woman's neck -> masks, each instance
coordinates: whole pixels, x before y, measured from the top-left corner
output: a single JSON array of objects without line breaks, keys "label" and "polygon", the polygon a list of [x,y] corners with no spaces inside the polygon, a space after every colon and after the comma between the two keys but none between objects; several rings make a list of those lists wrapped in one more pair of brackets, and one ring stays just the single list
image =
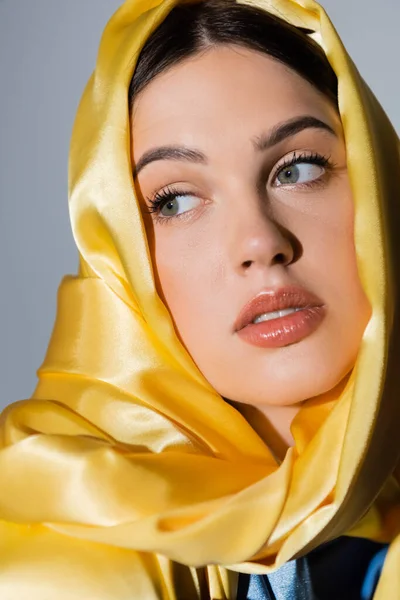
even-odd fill
[{"label": "woman's neck", "polygon": [[268,405],[256,407],[247,404],[236,402],[231,402],[235,407],[243,416],[260,437],[263,439],[278,462],[282,461],[286,453],[288,448],[294,445],[294,441],[290,429],[291,424],[294,418],[301,408],[302,403],[290,406],[274,406]]},{"label": "woman's neck", "polygon": [[[283,406],[265,405],[254,406],[238,402],[231,402],[268,446],[279,463],[284,459],[287,449],[295,444],[291,430],[291,426],[294,419],[306,401],[307,399],[302,402],[296,404]],[[320,404],[334,400],[340,396],[346,385],[351,373],[348,373],[336,386],[327,392],[312,398],[314,402]]]}]

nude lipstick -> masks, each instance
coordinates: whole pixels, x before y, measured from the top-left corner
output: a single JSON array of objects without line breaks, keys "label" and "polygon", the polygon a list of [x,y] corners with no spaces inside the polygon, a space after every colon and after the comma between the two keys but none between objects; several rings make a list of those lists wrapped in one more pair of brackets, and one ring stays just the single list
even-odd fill
[{"label": "nude lipstick", "polygon": [[298,342],[312,334],[320,325],[326,314],[326,309],[323,303],[318,297],[299,286],[288,286],[275,290],[265,290],[261,292],[243,307],[234,325],[234,331],[242,340],[252,345],[267,348],[274,348],[281,347]]}]

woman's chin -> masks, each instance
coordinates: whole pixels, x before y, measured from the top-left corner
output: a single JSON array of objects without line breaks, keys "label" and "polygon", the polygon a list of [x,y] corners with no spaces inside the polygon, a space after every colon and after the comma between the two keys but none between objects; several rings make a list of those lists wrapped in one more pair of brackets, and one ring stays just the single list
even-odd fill
[{"label": "woman's chin", "polygon": [[[315,361],[308,367],[304,364],[299,368],[291,368],[291,364],[276,371],[272,374],[260,373],[251,368],[246,370],[246,375],[240,376],[237,369],[236,377],[232,378],[228,386],[213,386],[225,398],[257,407],[273,406],[278,407],[300,406],[305,401],[311,398],[340,395],[347,381],[349,375],[354,365],[354,361],[349,365],[339,364],[335,370],[333,363],[328,361],[317,369]],[[246,385],[242,385],[245,380]]]}]

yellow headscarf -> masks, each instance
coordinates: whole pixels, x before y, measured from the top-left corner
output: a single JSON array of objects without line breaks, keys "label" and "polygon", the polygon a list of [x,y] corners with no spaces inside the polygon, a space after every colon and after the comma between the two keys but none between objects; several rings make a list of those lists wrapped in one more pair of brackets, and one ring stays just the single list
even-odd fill
[{"label": "yellow headscarf", "polygon": [[355,206],[355,240],[360,276],[373,310],[353,372],[342,395],[324,404],[307,401],[292,425],[296,443],[280,466],[244,417],[216,393],[199,372],[177,338],[169,314],[156,293],[148,247],[133,184],[131,169],[128,88],[140,48],[178,0],[127,0],[108,23],[101,40],[96,68],[84,92],[73,131],[70,159],[70,209],[73,232],[80,255],[80,275],[65,277],[60,287],[55,328],[33,398],[10,405],[2,414],[0,432],[0,600],[132,600],[212,598],[235,598],[238,572],[265,573],[343,533],[392,542],[376,595],[376,600],[400,599],[400,496],[394,473],[399,460],[400,384],[400,342],[398,285],[400,273],[400,163],[398,139],[385,114],[349,58],[323,9],[314,0],[245,0],[300,26],[313,30],[339,79],[339,100]]}]

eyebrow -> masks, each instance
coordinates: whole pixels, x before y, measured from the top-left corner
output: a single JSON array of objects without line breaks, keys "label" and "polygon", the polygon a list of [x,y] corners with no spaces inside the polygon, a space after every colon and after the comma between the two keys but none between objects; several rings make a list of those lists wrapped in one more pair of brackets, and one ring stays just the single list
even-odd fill
[{"label": "eyebrow", "polygon": [[[258,151],[263,151],[276,145],[288,138],[297,134],[306,129],[321,129],[335,136],[337,136],[333,128],[323,121],[310,115],[297,117],[276,125],[271,130],[264,134],[252,138],[253,147]],[[133,177],[136,178],[140,171],[149,164],[156,161],[165,160],[184,161],[199,164],[207,164],[207,158],[205,154],[197,149],[174,145],[165,145],[146,151],[139,159],[133,171]]]},{"label": "eyebrow", "polygon": [[307,116],[298,117],[276,125],[267,133],[252,139],[255,148],[260,151],[270,148],[278,144],[287,138],[293,136],[306,129],[321,129],[326,131],[335,136],[336,136],[336,133],[332,127],[323,121],[310,115],[305,115]]}]

